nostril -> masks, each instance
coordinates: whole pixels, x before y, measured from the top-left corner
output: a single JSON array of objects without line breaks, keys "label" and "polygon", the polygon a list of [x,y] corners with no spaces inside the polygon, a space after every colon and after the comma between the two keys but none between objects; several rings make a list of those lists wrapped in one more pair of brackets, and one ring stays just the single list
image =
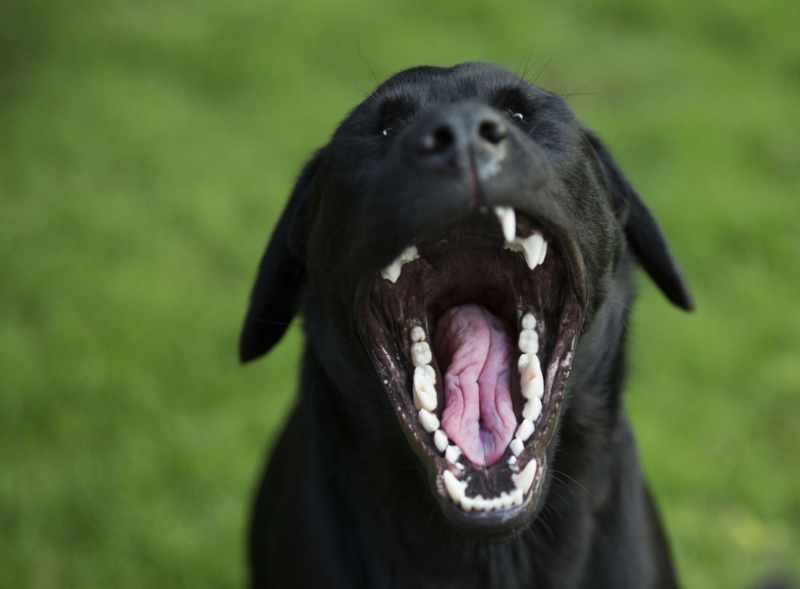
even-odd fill
[{"label": "nostril", "polygon": [[440,125],[430,132],[423,135],[418,142],[418,151],[422,153],[435,153],[444,151],[450,148],[455,142],[455,136],[452,128],[448,125]]},{"label": "nostril", "polygon": [[480,123],[479,130],[480,137],[486,141],[494,145],[497,145],[503,141],[508,135],[508,129],[502,120],[488,119]]}]

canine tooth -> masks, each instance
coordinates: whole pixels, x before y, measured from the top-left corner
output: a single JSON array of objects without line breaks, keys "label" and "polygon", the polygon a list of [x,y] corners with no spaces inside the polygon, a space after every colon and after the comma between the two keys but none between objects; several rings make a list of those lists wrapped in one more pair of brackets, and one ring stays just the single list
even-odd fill
[{"label": "canine tooth", "polygon": [[422,342],[426,340],[426,336],[425,332],[423,328],[419,326],[415,326],[410,330],[410,335],[411,341],[415,343]]},{"label": "canine tooth", "polygon": [[381,269],[380,273],[383,278],[395,283],[399,277],[401,273],[401,264],[396,261]]},{"label": "canine tooth", "polygon": [[515,456],[519,456],[523,449],[524,449],[524,445],[522,441],[518,438],[514,438],[509,445],[512,452]]},{"label": "canine tooth", "polygon": [[523,253],[527,265],[532,271],[543,259],[543,249],[546,254],[546,242],[540,232],[534,231],[529,237],[522,239],[516,236],[512,243],[507,243],[505,247],[512,251],[518,251]]},{"label": "canine tooth", "polygon": [[537,332],[531,329],[524,329],[520,331],[518,342],[518,346],[521,351],[527,354],[537,354],[539,349],[539,341]]},{"label": "canine tooth", "polygon": [[510,494],[512,505],[521,505],[523,498],[523,492],[519,489],[514,489]]},{"label": "canine tooth", "polygon": [[414,402],[417,409],[425,409],[432,412],[436,409],[438,400],[433,381],[429,378],[427,371],[417,368],[414,374]]},{"label": "canine tooth", "polygon": [[522,413],[524,418],[523,423],[528,420],[531,424],[536,421],[541,413],[542,409],[542,401],[537,397],[531,397],[525,404]]},{"label": "canine tooth", "polygon": [[447,436],[445,432],[441,429],[437,429],[434,434],[434,444],[439,452],[444,452],[448,446],[449,441]]},{"label": "canine tooth", "polygon": [[[522,422],[518,428],[516,432],[515,437],[519,439],[523,442],[526,442],[534,432],[534,426],[531,420],[525,418]],[[528,403],[526,403],[527,408]]]},{"label": "canine tooth", "polygon": [[382,277],[395,283],[401,274],[401,269],[403,265],[418,258],[418,252],[417,247],[412,245],[407,248],[390,264],[380,271]]},{"label": "canine tooth", "polygon": [[420,409],[418,416],[421,424],[425,430],[429,433],[433,433],[439,428],[440,424],[439,420],[436,415],[430,412],[425,409]]},{"label": "canine tooth", "polygon": [[512,505],[518,505],[522,503],[523,497],[523,492],[520,488],[516,488],[510,492],[510,496],[512,500]]},{"label": "canine tooth", "polygon": [[449,445],[445,451],[445,458],[450,462],[459,466],[457,462],[462,453],[460,449],[457,445]]},{"label": "canine tooth", "polygon": [[453,473],[446,469],[443,473],[443,480],[447,491],[453,501],[457,504],[461,503],[462,498],[464,498],[467,485],[467,481],[459,481]]},{"label": "canine tooth", "polygon": [[423,341],[413,344],[411,348],[412,360],[415,366],[422,366],[430,364],[432,357],[431,349],[428,343]]},{"label": "canine tooth", "polygon": [[517,489],[525,493],[529,491],[532,485],[535,475],[537,471],[538,463],[536,459],[532,459],[519,474],[512,475],[511,477]]},{"label": "canine tooth", "polygon": [[512,243],[516,235],[516,219],[513,207],[495,206],[494,211],[500,222],[506,243]]},{"label": "canine tooth", "polygon": [[537,323],[535,318],[532,314],[528,313],[523,316],[521,324],[524,330],[531,330],[535,329]]}]

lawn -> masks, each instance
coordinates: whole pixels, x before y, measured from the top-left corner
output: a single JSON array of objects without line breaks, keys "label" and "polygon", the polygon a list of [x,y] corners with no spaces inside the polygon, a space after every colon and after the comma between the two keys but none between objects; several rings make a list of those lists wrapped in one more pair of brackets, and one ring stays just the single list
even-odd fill
[{"label": "lawn", "polygon": [[377,82],[408,66],[482,59],[538,75],[538,84],[564,96],[583,121],[602,135],[661,221],[694,291],[698,312],[688,315],[675,310],[642,275],[641,296],[631,324],[633,373],[627,397],[644,464],[667,525],[681,577],[689,588],[745,588],[771,572],[783,571],[800,580],[800,39],[800,3],[715,0],[556,2],[403,1],[237,0],[4,0],[0,6],[0,587],[16,588],[242,587],[248,506],[267,451],[293,402],[301,321],[269,358],[242,369],[234,350],[256,264],[301,164]]}]

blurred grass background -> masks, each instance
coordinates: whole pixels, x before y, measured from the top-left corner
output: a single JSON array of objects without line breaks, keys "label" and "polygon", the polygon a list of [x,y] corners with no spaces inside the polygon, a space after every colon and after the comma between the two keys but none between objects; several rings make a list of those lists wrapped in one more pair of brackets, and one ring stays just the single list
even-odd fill
[{"label": "blurred grass background", "polygon": [[251,497],[267,449],[291,406],[301,334],[297,327],[267,359],[242,369],[235,363],[236,340],[257,261],[300,166],[314,148],[324,143],[340,119],[379,81],[406,67],[479,59],[540,73],[539,84],[564,96],[585,123],[600,132],[658,216],[694,289],[699,311],[691,316],[676,311],[646,281],[632,324],[633,375],[628,397],[645,467],[666,520],[681,576],[688,588],[744,587],[779,569],[800,578],[800,50],[800,2],[622,0],[488,3],[475,0],[379,2],[302,0],[4,0],[0,5],[0,587],[241,587],[244,582],[244,535]]}]

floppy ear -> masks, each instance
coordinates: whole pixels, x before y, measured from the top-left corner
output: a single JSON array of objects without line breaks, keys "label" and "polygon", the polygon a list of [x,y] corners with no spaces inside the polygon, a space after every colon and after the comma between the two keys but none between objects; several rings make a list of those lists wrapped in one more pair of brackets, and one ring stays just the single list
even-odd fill
[{"label": "floppy ear", "polygon": [[296,313],[301,289],[306,280],[305,255],[304,249],[309,224],[311,188],[322,158],[320,151],[305,165],[270,240],[260,263],[255,283],[251,294],[250,303],[239,341],[239,359],[244,363],[266,354],[282,337]]},{"label": "floppy ear", "polygon": [[669,249],[664,236],[652,213],[635,190],[600,139],[590,131],[584,130],[586,136],[594,149],[606,178],[610,190],[617,216],[624,229],[629,244],[640,264],[671,302],[685,310],[690,311],[694,309],[694,302],[687,282]]}]

